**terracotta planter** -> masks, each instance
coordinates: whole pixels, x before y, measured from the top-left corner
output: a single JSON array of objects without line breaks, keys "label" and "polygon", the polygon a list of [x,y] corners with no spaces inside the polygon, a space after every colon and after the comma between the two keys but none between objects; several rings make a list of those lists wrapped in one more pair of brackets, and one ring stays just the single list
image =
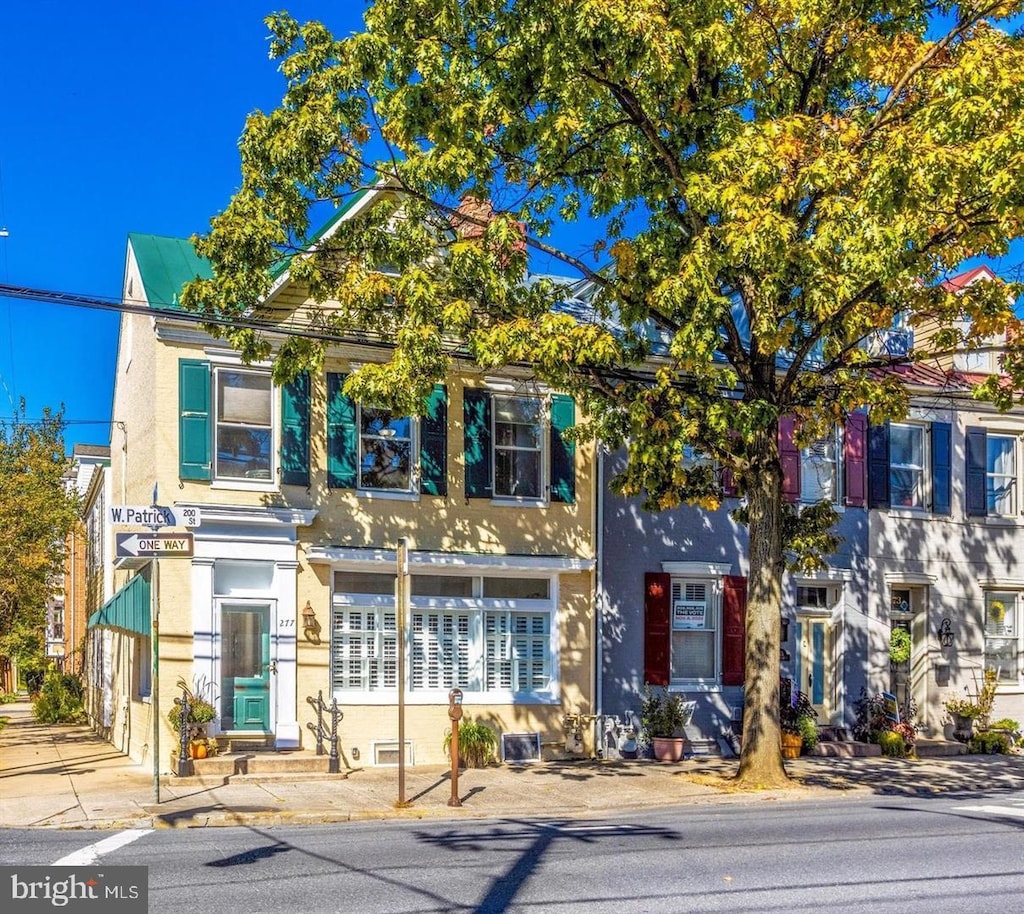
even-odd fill
[{"label": "terracotta planter", "polygon": [[781,735],[781,750],[783,758],[792,759],[800,757],[802,751],[803,741],[802,735],[798,734],[783,732]]},{"label": "terracotta planter", "polygon": [[685,739],[681,737],[675,738],[652,737],[652,745],[654,757],[657,761],[678,762],[683,758],[685,747]]}]

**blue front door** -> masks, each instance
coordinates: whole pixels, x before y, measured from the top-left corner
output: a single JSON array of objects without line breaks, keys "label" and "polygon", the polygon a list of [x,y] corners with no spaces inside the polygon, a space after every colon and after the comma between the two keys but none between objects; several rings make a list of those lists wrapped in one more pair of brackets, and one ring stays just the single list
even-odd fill
[{"label": "blue front door", "polygon": [[264,605],[226,604],[222,608],[221,647],[221,684],[222,688],[221,703],[222,728],[226,730],[270,731],[270,644],[269,607]]}]

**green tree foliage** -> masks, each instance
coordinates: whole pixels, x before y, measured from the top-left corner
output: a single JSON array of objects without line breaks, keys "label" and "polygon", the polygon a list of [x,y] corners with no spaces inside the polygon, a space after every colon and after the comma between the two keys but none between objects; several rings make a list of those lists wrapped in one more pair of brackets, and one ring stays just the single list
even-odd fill
[{"label": "green tree foliage", "polygon": [[54,581],[60,581],[64,568],[65,540],[77,517],[77,498],[67,488],[63,477],[67,469],[63,440],[63,415],[45,410],[39,423],[28,422],[23,402],[20,413],[8,422],[0,422],[0,540],[0,655],[18,659],[23,669],[42,669],[46,621],[46,601],[54,595]]},{"label": "green tree foliage", "polygon": [[[998,27],[1022,8],[1018,2],[902,0],[565,0],[378,0],[366,10],[364,31],[338,41],[319,23],[301,25],[282,13],[267,20],[287,90],[279,109],[250,115],[241,141],[242,185],[197,247],[214,264],[215,278],[186,289],[185,305],[220,316],[284,317],[271,293],[283,259],[319,306],[299,318],[324,335],[344,336],[356,328],[375,331],[394,346],[388,365],[368,365],[346,381],[349,394],[412,411],[447,367],[457,340],[484,366],[527,361],[544,380],[575,395],[587,418],[577,433],[628,446],[629,463],[613,485],[662,511],[686,501],[714,508],[721,497],[719,475],[682,457],[689,447],[728,469],[743,495],[750,538],[746,700],[741,779],[761,785],[780,782],[778,672],[781,581],[786,561],[814,565],[836,547],[828,505],[804,518],[783,508],[777,432],[780,416],[796,417],[804,443],[816,439],[856,408],[869,407],[875,422],[906,412],[907,392],[865,343],[902,313],[937,329],[932,349],[974,345],[1012,320],[1006,288],[979,282],[957,295],[939,282],[972,256],[1003,254],[1021,232],[1024,81],[1020,41]],[[279,345],[250,326],[226,334],[247,357],[274,355],[278,380],[323,361],[322,343],[292,338]],[[391,201],[343,221],[333,234],[313,235],[317,200],[356,208],[365,187],[387,187]],[[557,281],[521,282],[526,262],[575,278],[587,307],[571,318],[550,309],[568,290]],[[467,194],[495,208],[458,211]],[[1024,370],[1024,333],[1008,366]]]}]

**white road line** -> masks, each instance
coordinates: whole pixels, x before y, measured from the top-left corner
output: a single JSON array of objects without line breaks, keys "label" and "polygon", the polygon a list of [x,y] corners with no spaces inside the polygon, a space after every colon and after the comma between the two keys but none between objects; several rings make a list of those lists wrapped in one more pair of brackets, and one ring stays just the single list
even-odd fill
[{"label": "white road line", "polygon": [[953,807],[953,811],[961,811],[978,812],[990,814],[1024,818],[1024,806],[1015,807],[994,805],[980,805],[978,806],[965,806]]},{"label": "white road line", "polygon": [[109,853],[137,840],[153,831],[153,829],[129,829],[89,845],[54,862],[52,866],[86,866],[95,863],[101,855]]}]

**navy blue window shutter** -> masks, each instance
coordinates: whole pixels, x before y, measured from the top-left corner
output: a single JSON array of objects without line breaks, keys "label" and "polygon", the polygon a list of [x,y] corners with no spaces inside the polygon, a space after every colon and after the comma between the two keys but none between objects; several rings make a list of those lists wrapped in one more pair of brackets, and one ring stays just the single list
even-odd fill
[{"label": "navy blue window shutter", "polygon": [[951,515],[951,462],[952,458],[951,435],[951,425],[947,423],[934,422],[931,426],[931,476],[932,510],[934,514]]},{"label": "navy blue window shutter", "polygon": [[464,445],[465,467],[465,497],[489,498],[493,495],[491,432],[491,395],[488,391],[471,388],[464,388]]},{"label": "navy blue window shutter", "polygon": [[965,510],[966,516],[987,516],[986,478],[987,454],[987,438],[985,429],[976,427],[967,427],[965,441],[966,473]]},{"label": "navy blue window shutter", "polygon": [[889,507],[890,500],[889,479],[889,427],[887,423],[883,425],[870,425],[868,431],[868,480],[869,498],[868,503],[870,508]]},{"label": "navy blue window shutter", "polygon": [[420,491],[426,494],[444,497],[447,493],[447,388],[443,385],[435,385],[427,404],[427,409],[420,421]]},{"label": "navy blue window shutter", "polygon": [[327,422],[328,488],[355,488],[357,483],[358,439],[356,424],[356,403],[345,395],[342,390],[346,375],[338,373],[327,373]]},{"label": "navy blue window shutter", "polygon": [[211,477],[211,369],[209,361],[181,359],[179,363],[179,477],[183,479],[208,481]]},{"label": "navy blue window shutter", "polygon": [[575,408],[573,399],[565,395],[553,395],[551,399],[551,434],[550,449],[551,463],[550,476],[551,480],[550,497],[552,502],[573,503],[575,499],[575,442],[566,439],[564,432],[575,424]]},{"label": "navy blue window shutter", "polygon": [[297,485],[308,487],[310,482],[309,467],[309,422],[310,400],[310,378],[308,372],[301,372],[291,381],[281,388],[282,403],[281,462],[281,480],[283,484]]}]

